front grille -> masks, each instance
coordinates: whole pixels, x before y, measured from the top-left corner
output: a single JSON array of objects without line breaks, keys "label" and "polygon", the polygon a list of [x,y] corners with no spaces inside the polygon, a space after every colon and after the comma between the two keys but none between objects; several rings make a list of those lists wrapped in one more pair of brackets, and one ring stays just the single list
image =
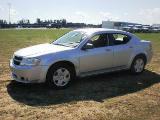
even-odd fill
[{"label": "front grille", "polygon": [[18,56],[14,56],[13,61],[14,64],[16,65],[20,65],[21,62],[23,58]]},{"label": "front grille", "polygon": [[22,60],[23,58],[18,56],[14,56],[14,59],[18,60]]}]

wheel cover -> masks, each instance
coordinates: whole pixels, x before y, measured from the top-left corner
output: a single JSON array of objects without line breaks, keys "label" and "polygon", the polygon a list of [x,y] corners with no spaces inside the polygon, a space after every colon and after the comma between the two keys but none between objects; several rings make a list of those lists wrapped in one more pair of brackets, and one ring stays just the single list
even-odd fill
[{"label": "wheel cover", "polygon": [[134,66],[135,72],[139,73],[143,71],[144,67],[144,63],[143,59],[140,58],[136,60]]},{"label": "wheel cover", "polygon": [[70,80],[70,72],[65,68],[60,68],[56,70],[53,75],[53,81],[56,86],[61,86],[62,87],[66,85],[67,85]]}]

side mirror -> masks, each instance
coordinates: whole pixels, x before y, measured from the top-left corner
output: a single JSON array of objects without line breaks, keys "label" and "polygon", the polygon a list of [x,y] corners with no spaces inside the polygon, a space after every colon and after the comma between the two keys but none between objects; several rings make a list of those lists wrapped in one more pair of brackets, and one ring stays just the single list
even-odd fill
[{"label": "side mirror", "polygon": [[82,48],[82,50],[93,49],[94,48],[93,44],[89,43],[85,44]]}]

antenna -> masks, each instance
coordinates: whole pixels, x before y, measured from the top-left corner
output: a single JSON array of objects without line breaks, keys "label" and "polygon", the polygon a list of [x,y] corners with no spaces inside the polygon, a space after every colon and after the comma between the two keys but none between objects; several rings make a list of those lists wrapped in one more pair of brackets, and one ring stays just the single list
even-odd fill
[{"label": "antenna", "polygon": [[10,14],[11,10],[10,12],[11,7],[11,3],[8,3],[9,10],[9,24],[11,24],[11,20],[10,19],[11,19]]}]

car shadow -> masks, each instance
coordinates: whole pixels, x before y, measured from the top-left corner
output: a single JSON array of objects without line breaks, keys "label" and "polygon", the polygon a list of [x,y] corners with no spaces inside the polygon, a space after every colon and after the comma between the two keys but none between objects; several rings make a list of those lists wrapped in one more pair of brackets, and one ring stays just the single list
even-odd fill
[{"label": "car shadow", "polygon": [[146,70],[143,74],[139,75],[131,75],[126,71],[112,73],[99,75],[77,79],[69,88],[62,90],[55,90],[46,86],[45,84],[24,84],[13,81],[10,82],[7,86],[7,90],[10,96],[15,100],[21,103],[32,106],[46,106],[56,104],[66,103],[70,103],[80,101],[95,100],[93,101],[103,102],[104,99],[112,98],[113,97],[120,96],[136,92],[142,90],[160,82],[160,75],[154,72],[153,72]]}]

